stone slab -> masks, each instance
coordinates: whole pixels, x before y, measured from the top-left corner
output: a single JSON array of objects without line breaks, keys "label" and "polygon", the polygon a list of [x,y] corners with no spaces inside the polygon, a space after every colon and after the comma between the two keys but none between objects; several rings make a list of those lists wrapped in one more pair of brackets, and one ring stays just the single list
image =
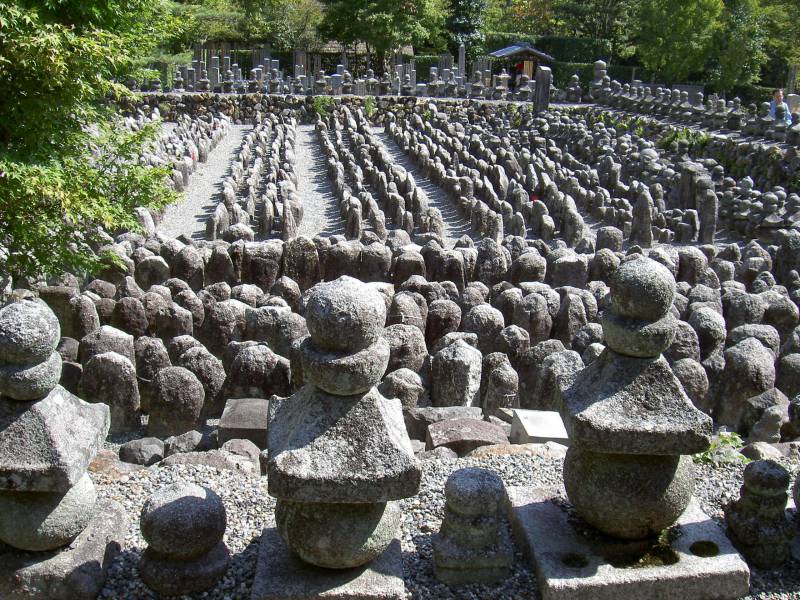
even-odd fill
[{"label": "stone slab", "polygon": [[[530,560],[536,572],[543,600],[686,600],[733,600],[749,594],[749,568],[718,525],[704,513],[694,499],[678,521],[681,533],[671,544],[679,559],[675,564],[664,566],[646,566],[635,568],[616,568],[592,550],[587,542],[568,522],[567,514],[551,500],[557,496],[556,490],[517,486],[507,488],[509,516],[516,539]],[[718,548],[717,555],[705,557],[695,555],[691,549],[699,542],[710,542]]]},{"label": "stone slab", "polygon": [[556,442],[568,447],[569,439],[562,419],[558,411],[548,411],[513,409],[513,418],[511,422],[511,432],[509,438],[512,443],[544,443],[550,441]]},{"label": "stone slab", "polygon": [[427,429],[430,425],[444,420],[460,418],[470,418],[482,421],[483,417],[482,409],[479,407],[453,406],[451,407],[422,407],[404,410],[404,419],[409,438],[425,441]]},{"label": "stone slab", "polygon": [[267,436],[269,400],[261,398],[232,398],[227,401],[218,425],[218,437],[220,446],[231,439],[246,439],[252,441],[261,451],[267,448]]},{"label": "stone slab", "polygon": [[56,551],[37,553],[22,552],[0,543],[0,599],[9,600],[94,600],[104,586],[109,566],[119,552],[127,530],[127,519],[123,508],[119,503],[108,500],[98,502],[95,509],[95,516],[84,531],[70,546]]},{"label": "stone slab", "polygon": [[259,555],[250,600],[404,600],[406,593],[403,578],[402,554],[399,539],[395,538],[384,553],[366,566],[355,569],[337,570],[325,569],[308,564],[289,552],[276,528],[271,527],[264,530],[260,543]]}]

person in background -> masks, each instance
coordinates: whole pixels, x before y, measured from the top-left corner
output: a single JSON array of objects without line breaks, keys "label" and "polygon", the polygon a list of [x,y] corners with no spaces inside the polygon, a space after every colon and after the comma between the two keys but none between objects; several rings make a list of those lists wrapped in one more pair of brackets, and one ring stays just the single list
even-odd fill
[{"label": "person in background", "polygon": [[770,104],[770,116],[775,120],[777,112],[777,107],[782,105],[785,110],[785,115],[784,119],[787,125],[791,125],[792,121],[791,113],[788,105],[784,101],[784,94],[783,89],[775,89],[773,95],[773,99]]}]

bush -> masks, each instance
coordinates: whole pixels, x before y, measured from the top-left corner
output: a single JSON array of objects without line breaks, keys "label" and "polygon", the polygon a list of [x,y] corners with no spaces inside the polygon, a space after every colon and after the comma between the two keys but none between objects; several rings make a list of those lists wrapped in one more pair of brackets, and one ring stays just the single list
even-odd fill
[{"label": "bush", "polygon": [[557,61],[568,62],[593,62],[599,59],[610,60],[612,53],[612,48],[610,40],[594,38],[560,37],[555,36],[540,36],[534,44],[536,48],[554,57]]},{"label": "bush", "polygon": [[575,74],[579,75],[582,87],[586,89],[587,85],[593,80],[593,63],[583,63],[563,62],[557,61],[551,65],[553,73],[553,85],[561,89],[568,87],[571,76]]},{"label": "bush", "polygon": [[768,87],[750,84],[745,84],[733,87],[727,96],[730,98],[739,97],[744,105],[752,103],[758,104],[772,100],[773,91],[773,87]]}]

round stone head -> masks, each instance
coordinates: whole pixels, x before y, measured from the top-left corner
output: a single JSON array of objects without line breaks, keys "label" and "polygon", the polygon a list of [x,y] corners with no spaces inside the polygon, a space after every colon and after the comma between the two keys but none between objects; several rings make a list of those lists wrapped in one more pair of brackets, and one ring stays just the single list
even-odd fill
[{"label": "round stone head", "polygon": [[674,278],[667,268],[648,257],[624,262],[613,275],[611,282],[611,301],[614,312],[621,317],[655,321],[665,316],[669,311],[674,299],[676,286]]},{"label": "round stone head", "polygon": [[317,284],[309,291],[306,303],[306,322],[313,344],[320,349],[355,353],[375,343],[381,336],[386,320],[386,306],[380,293],[368,285],[354,278],[343,276],[334,281]]}]

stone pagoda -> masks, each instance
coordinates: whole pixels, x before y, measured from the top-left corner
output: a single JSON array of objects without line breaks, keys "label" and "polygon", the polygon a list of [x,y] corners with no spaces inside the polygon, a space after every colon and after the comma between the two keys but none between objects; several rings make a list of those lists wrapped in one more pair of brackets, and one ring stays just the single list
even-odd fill
[{"label": "stone pagoda", "polygon": [[289,398],[270,400],[268,435],[268,492],[276,498],[276,528],[265,531],[252,599],[286,598],[287,587],[292,589],[292,598],[317,597],[323,588],[327,597],[373,597],[355,594],[367,578],[376,597],[403,598],[402,565],[397,534],[401,517],[398,500],[417,494],[421,473],[405,429],[400,401],[383,397],[376,388],[387,367],[391,349],[383,334],[387,309],[380,293],[373,287],[347,276],[314,286],[306,295],[305,314],[309,335],[300,346],[305,386]]},{"label": "stone pagoda", "polygon": [[115,502],[98,502],[94,485],[87,472],[88,465],[102,446],[110,425],[109,408],[103,404],[88,404],[58,385],[63,361],[56,349],[60,336],[59,322],[52,310],[39,300],[25,300],[0,308],[0,598],[63,600],[93,600],[102,588],[109,565],[118,550],[125,531],[125,521],[121,506]]},{"label": "stone pagoda", "polygon": [[610,306],[605,310],[601,322],[607,348],[561,392],[561,413],[571,443],[564,464],[564,484],[574,515],[556,491],[509,487],[512,522],[522,544],[530,551],[544,598],[553,599],[626,598],[707,597],[707,589],[715,589],[715,598],[732,599],[748,594],[749,570],[720,527],[710,520],[692,499],[694,484],[692,455],[709,448],[712,420],[693,405],[662,354],[671,344],[676,332],[676,320],[670,313],[676,286],[671,272],[651,259],[641,258],[625,261],[611,277]]}]

